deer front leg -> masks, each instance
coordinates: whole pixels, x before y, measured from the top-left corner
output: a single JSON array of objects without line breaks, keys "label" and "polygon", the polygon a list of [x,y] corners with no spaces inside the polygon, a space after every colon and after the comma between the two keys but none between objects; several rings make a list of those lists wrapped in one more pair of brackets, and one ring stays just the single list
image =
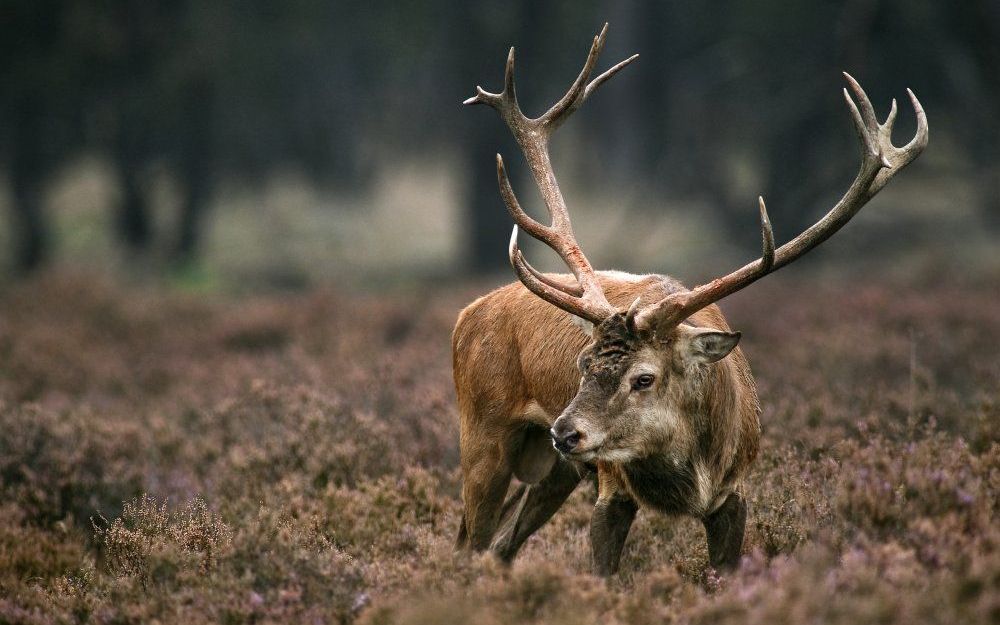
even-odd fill
[{"label": "deer front leg", "polygon": [[592,552],[593,571],[597,575],[604,577],[612,575],[618,570],[623,549],[629,530],[638,509],[637,504],[625,495],[616,495],[609,499],[597,501],[592,518],[590,533]]},{"label": "deer front leg", "polygon": [[703,520],[707,536],[710,565],[718,570],[731,570],[736,568],[740,559],[745,530],[747,507],[745,500],[738,493],[731,493],[719,508]]},{"label": "deer front leg", "polygon": [[638,505],[626,492],[609,469],[602,463],[598,463],[599,498],[592,515],[590,533],[593,571],[597,575],[604,577],[612,575],[618,570],[623,549],[627,536],[638,509]]}]

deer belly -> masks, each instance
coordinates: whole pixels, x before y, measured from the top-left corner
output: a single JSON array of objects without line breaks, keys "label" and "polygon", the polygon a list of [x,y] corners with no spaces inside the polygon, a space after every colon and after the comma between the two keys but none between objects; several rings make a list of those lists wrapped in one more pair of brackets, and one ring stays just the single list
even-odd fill
[{"label": "deer belly", "polygon": [[547,430],[540,427],[533,426],[526,429],[520,442],[519,449],[515,450],[512,466],[513,474],[522,482],[530,484],[536,484],[549,475],[557,459],[557,454]]}]

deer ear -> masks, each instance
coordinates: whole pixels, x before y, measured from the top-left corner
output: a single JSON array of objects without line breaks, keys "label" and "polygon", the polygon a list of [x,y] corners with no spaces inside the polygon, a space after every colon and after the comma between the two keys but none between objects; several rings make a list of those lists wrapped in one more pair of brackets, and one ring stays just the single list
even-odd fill
[{"label": "deer ear", "polygon": [[741,332],[727,332],[704,328],[697,328],[690,338],[689,347],[689,357],[698,363],[712,363],[720,360],[729,354],[737,345],[741,337]]}]

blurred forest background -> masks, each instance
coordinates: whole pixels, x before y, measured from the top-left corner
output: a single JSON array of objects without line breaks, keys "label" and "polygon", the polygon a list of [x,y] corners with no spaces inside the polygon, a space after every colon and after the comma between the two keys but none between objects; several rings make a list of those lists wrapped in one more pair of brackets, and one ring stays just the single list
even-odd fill
[{"label": "blurred forest background", "polygon": [[[1000,42],[999,0],[528,1],[0,0],[0,623],[200,623],[751,624],[899,625],[1000,623]],[[897,143],[907,143],[916,126],[905,88],[917,93],[930,119],[930,148],[836,236],[803,261],[722,302],[753,367],[765,424],[761,452],[747,483],[751,510],[741,570],[720,578],[709,566],[701,522],[643,513],[631,531],[621,573],[608,583],[590,576],[588,537],[595,490],[586,484],[526,547],[512,574],[485,557],[456,557],[453,547],[460,516],[459,429],[448,340],[459,310],[492,283],[514,280],[506,258],[511,222],[497,191],[494,154],[503,153],[522,204],[539,218],[545,211],[516,146],[494,110],[461,105],[476,89],[500,90],[508,46],[517,46],[518,101],[535,116],[566,92],[603,23],[611,24],[599,71],[638,51],[642,56],[585,104],[553,139],[552,158],[579,240],[596,267],[671,273],[691,285],[761,254],[756,195],[765,196],[778,242],[787,241],[829,209],[854,178],[860,162],[840,71],[862,82],[882,119],[898,99]],[[535,266],[561,270],[558,258],[535,245],[527,253]]]},{"label": "blurred forest background", "polygon": [[497,193],[493,154],[508,156],[523,203],[541,208],[516,146],[492,110],[460,106],[478,84],[499,91],[508,45],[518,47],[518,94],[528,114],[538,114],[563,93],[579,70],[590,42],[604,21],[612,23],[601,69],[637,51],[642,57],[581,110],[555,140],[553,158],[584,246],[596,266],[675,273],[692,282],[758,253],[755,195],[766,197],[779,242],[791,238],[831,206],[858,169],[856,141],[840,94],[842,69],[858,77],[883,117],[893,96],[902,104],[897,141],[906,142],[915,126],[904,88],[912,87],[928,112],[932,138],[928,152],[866,209],[847,232],[823,248],[836,265],[875,257],[886,272],[994,270],[1000,262],[994,245],[1000,229],[1000,4],[991,0],[705,1],[453,2],[361,2],[228,0],[112,2],[17,0],[0,3],[0,208],[7,216],[0,237],[6,279],[53,264],[224,289],[296,289],[324,280],[375,286],[474,275],[504,276],[510,222]]}]

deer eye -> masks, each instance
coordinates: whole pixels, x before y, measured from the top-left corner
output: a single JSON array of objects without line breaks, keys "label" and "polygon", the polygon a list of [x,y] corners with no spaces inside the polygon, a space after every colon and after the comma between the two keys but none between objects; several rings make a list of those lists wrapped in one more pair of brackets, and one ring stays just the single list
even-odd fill
[{"label": "deer eye", "polygon": [[642,374],[638,376],[632,381],[632,390],[643,390],[651,387],[655,379],[654,375],[646,373],[648,374]]}]

